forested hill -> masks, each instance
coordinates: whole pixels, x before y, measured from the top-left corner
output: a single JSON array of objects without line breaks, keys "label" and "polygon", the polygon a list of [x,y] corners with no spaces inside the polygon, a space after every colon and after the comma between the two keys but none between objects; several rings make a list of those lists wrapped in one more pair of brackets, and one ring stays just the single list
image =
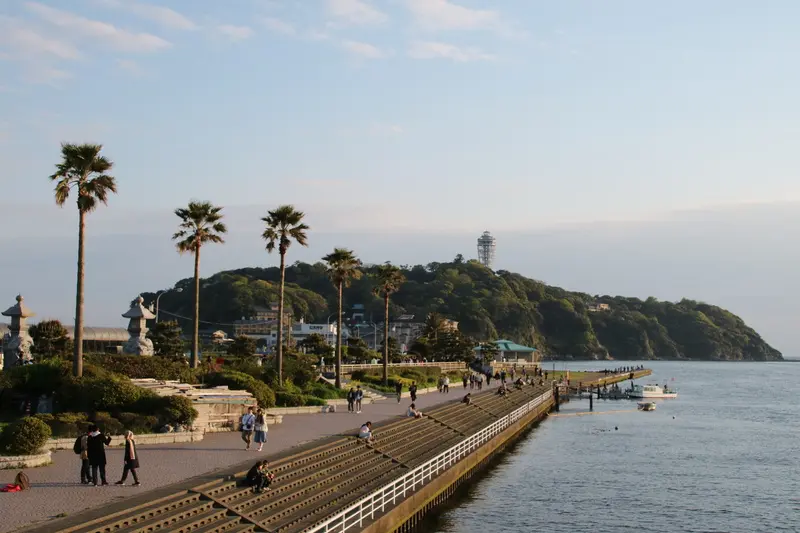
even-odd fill
[{"label": "forested hill", "polygon": [[[688,300],[673,303],[649,299],[589,295],[565,290],[506,271],[493,272],[476,262],[457,259],[452,262],[402,267],[408,280],[392,298],[390,316],[413,314],[422,319],[433,311],[458,321],[460,331],[479,340],[505,338],[539,348],[546,355],[571,356],[580,359],[637,359],[748,360],[761,361],[782,359],[780,352],[770,346],[739,317],[717,306]],[[201,281],[201,320],[206,321],[203,327],[230,323],[251,313],[254,306],[266,306],[277,301],[279,270],[274,268],[246,268],[218,273]],[[327,277],[324,264],[298,263],[286,269],[286,305],[292,307],[295,318],[304,317],[307,322],[325,322],[336,307],[336,292]],[[375,322],[383,321],[383,302],[372,294],[374,266],[364,266],[364,277],[345,290],[345,310],[354,304],[363,304]],[[176,285],[185,289],[182,293],[172,292],[163,295],[160,304],[162,310],[188,317],[192,314],[192,279],[184,279]],[[589,311],[590,306],[604,303],[611,307],[606,311]],[[144,293],[147,302],[153,301],[154,293]]]}]

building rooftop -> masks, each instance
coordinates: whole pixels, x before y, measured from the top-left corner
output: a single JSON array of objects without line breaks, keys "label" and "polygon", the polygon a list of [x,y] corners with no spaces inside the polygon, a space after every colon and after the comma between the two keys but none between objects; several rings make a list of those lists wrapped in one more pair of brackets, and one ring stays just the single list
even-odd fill
[{"label": "building rooftop", "polygon": [[[535,348],[524,346],[505,339],[502,339],[493,341],[497,346],[500,351],[509,352],[522,352],[529,353],[538,351]],[[481,350],[480,345],[475,350],[480,351]]]}]

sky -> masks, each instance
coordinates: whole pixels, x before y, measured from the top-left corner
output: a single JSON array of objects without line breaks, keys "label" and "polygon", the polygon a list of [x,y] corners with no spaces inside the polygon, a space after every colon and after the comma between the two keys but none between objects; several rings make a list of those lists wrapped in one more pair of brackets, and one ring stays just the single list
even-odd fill
[{"label": "sky", "polygon": [[[476,232],[490,230],[499,235],[584,235],[574,243],[587,247],[635,228],[670,227],[669,239],[683,234],[687,246],[701,255],[708,244],[679,222],[734,224],[754,207],[762,218],[800,202],[800,98],[800,73],[795,64],[800,51],[800,2],[773,0],[766,4],[742,0],[671,1],[395,0],[0,0],[0,184],[5,192],[0,201],[4,271],[21,273],[0,283],[0,297],[13,300],[13,292],[39,289],[33,273],[47,268],[74,275],[74,206],[55,207],[49,178],[63,142],[100,142],[114,166],[120,192],[89,219],[89,237],[96,239],[94,272],[128,292],[152,290],[151,282],[170,284],[179,277],[169,243],[174,209],[196,198],[225,206],[242,238],[260,255],[258,219],[274,206],[289,202],[306,211],[314,231],[349,242],[366,257],[386,256],[385,242],[405,246],[393,255],[426,259],[406,248],[423,237],[432,254],[453,248],[470,257]],[[642,278],[634,290],[674,299],[693,297],[662,263],[653,280]],[[590,270],[564,264],[547,267],[559,283],[581,291]],[[105,324],[115,304],[105,291],[87,295],[88,317]],[[528,276],[543,278],[528,250],[511,247],[503,260]],[[739,298],[734,310],[765,325],[770,312]],[[235,267],[256,257],[230,251],[209,267]],[[70,314],[68,290],[48,303],[54,315]],[[595,289],[626,288],[612,277]],[[784,244],[765,250],[789,261]],[[140,274],[112,271],[124,262]],[[149,248],[151,239],[166,239],[155,249]]]}]

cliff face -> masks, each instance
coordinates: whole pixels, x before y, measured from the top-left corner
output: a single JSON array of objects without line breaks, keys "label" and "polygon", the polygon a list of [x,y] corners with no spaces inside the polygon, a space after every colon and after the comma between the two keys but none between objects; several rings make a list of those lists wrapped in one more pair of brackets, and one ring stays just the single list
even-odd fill
[{"label": "cliff face", "polygon": [[[457,259],[452,262],[402,267],[408,280],[392,298],[390,315],[413,314],[421,319],[433,311],[458,321],[462,332],[477,339],[506,338],[537,347],[546,355],[571,356],[578,359],[645,359],[734,360],[766,361],[783,359],[780,353],[770,346],[740,318],[719,307],[689,300],[674,303],[648,299],[589,295],[565,290],[506,271],[492,272],[476,262]],[[254,306],[267,306],[277,300],[279,273],[277,268],[248,268],[219,273],[201,282],[201,320],[225,325],[252,313]],[[336,304],[336,292],[326,276],[324,265],[297,263],[287,269],[286,306],[308,322],[325,322]],[[345,307],[361,303],[377,323],[383,319],[383,302],[371,294],[373,267],[364,267],[365,276],[345,291]],[[187,317],[191,316],[192,298],[191,280],[187,279],[176,284],[186,288],[182,293],[167,293],[162,297],[161,308]],[[144,293],[145,298],[151,302],[155,295]]]}]

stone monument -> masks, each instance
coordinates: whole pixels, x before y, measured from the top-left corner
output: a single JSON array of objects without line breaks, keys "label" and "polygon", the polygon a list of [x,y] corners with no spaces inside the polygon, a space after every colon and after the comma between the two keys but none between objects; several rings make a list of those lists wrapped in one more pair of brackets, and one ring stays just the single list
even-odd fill
[{"label": "stone monument", "polygon": [[2,364],[4,369],[6,369],[33,361],[30,349],[33,344],[33,340],[28,333],[28,327],[26,323],[27,318],[35,316],[35,313],[31,312],[24,303],[24,299],[20,294],[16,298],[17,303],[1,314],[12,319],[9,328],[9,332],[3,337],[3,359]]},{"label": "stone monument", "polygon": [[140,296],[132,302],[131,308],[121,316],[130,319],[129,324],[127,329],[130,335],[130,337],[123,347],[123,352],[127,354],[150,356],[154,355],[154,350],[152,341],[145,336],[148,330],[146,326],[146,320],[156,318],[148,309],[143,306],[143,298]]}]

